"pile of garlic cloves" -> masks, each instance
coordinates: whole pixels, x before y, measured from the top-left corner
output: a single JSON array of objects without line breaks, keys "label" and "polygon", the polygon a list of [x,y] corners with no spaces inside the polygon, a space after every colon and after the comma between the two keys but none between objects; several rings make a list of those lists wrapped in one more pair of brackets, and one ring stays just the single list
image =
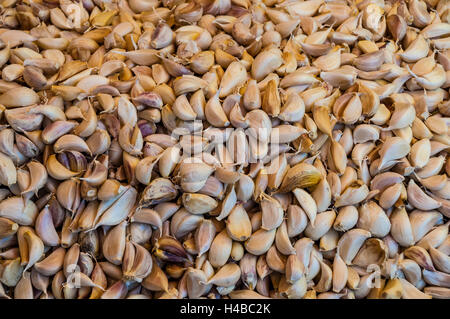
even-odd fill
[{"label": "pile of garlic cloves", "polygon": [[0,299],[178,299],[187,298],[394,299],[450,299],[450,163],[447,156],[450,149],[450,0],[179,0],[0,0]]}]

